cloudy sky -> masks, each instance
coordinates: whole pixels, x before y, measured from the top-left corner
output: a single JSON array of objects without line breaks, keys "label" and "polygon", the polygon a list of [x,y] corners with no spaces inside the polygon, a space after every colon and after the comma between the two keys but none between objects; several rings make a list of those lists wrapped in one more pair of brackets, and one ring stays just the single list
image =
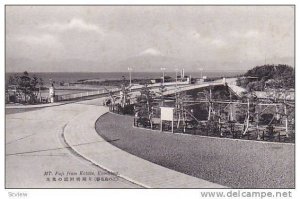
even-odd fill
[{"label": "cloudy sky", "polygon": [[172,70],[183,67],[190,71],[200,67],[206,70],[242,70],[266,63],[273,64],[285,63],[294,66],[294,7],[290,6],[172,6],[6,6],[6,71],[11,72],[28,70],[34,72],[60,72],[83,71],[91,72],[98,71],[126,71],[129,66],[134,67],[134,71],[154,71],[162,67]]}]

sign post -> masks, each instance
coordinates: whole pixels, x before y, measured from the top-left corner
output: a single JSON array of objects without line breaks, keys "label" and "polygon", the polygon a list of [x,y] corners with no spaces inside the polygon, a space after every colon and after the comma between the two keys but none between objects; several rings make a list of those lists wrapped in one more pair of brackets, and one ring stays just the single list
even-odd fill
[{"label": "sign post", "polygon": [[174,122],[174,108],[170,107],[160,107],[161,109],[161,132],[163,129],[162,130],[163,121],[171,121],[172,123],[172,127],[171,125],[172,131],[173,134],[174,130],[174,126],[173,128],[174,124],[173,126]]}]

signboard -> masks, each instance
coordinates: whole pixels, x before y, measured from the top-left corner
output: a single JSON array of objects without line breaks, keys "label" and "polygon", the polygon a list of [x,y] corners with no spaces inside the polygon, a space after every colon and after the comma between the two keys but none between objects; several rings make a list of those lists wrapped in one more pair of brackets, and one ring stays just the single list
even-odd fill
[{"label": "signboard", "polygon": [[174,108],[168,107],[160,107],[161,109],[161,120],[170,121],[174,120],[173,119],[173,114]]},{"label": "signboard", "polygon": [[172,124],[172,133],[174,132],[173,129],[174,123],[173,116],[174,108],[170,107],[160,107],[161,109],[161,132],[162,130],[163,121],[172,121],[171,126]]}]

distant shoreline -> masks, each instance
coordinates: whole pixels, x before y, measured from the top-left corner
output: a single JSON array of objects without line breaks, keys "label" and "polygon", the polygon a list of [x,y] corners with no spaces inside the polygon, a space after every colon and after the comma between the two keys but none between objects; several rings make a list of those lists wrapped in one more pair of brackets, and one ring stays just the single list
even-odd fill
[{"label": "distant shoreline", "polygon": [[[30,75],[35,75],[42,78],[46,84],[50,82],[50,79],[56,82],[76,83],[80,80],[98,80],[96,81],[121,80],[124,76],[128,81],[129,77],[129,72],[72,72],[34,72],[28,71]],[[202,74],[203,76],[207,76],[208,78],[219,77],[227,77],[239,75],[245,73],[241,71],[224,71],[203,71]],[[159,78],[162,76],[162,72],[138,72],[134,71],[130,74],[132,74],[132,79],[148,79]],[[191,71],[193,72],[186,71],[185,74],[190,75],[195,78],[201,77],[201,72],[202,71]],[[19,74],[23,72],[5,72],[6,84],[10,75]],[[176,78],[175,77],[176,75],[175,71],[166,71],[164,75]]]}]

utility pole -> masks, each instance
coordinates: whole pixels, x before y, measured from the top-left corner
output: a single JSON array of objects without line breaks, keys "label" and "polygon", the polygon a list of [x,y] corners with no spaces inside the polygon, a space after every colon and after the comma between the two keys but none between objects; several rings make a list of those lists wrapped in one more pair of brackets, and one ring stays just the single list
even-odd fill
[{"label": "utility pole", "polygon": [[223,137],[222,129],[221,124],[221,106],[219,103],[218,116],[218,126],[221,138],[222,137]]},{"label": "utility pole", "polygon": [[200,72],[200,78],[203,79],[203,68],[199,68]]},{"label": "utility pole", "polygon": [[213,110],[212,105],[213,107],[212,98],[212,91],[210,86],[209,88],[209,109],[208,116],[208,120],[211,120],[211,115]]},{"label": "utility pole", "polygon": [[40,104],[42,101],[41,89],[41,85],[39,85],[39,98]]},{"label": "utility pole", "polygon": [[230,95],[230,121],[233,121],[233,108],[232,99],[232,95],[231,91],[229,91]]},{"label": "utility pole", "polygon": [[[275,105],[276,116],[276,120],[279,120],[280,118],[278,107],[279,106]],[[274,91],[274,101],[277,105],[277,94],[278,94],[275,88]]]},{"label": "utility pole", "polygon": [[176,78],[175,76],[176,82],[176,88],[177,86],[177,80],[178,72],[178,68],[175,69],[176,73]]},{"label": "utility pole", "polygon": [[286,92],[284,92],[284,107],[285,121],[285,125],[286,137],[289,137],[288,128],[288,117],[287,112],[286,97]]},{"label": "utility pole", "polygon": [[129,75],[130,83],[129,87],[130,85],[130,90],[131,88],[132,82],[131,75],[131,71],[134,69],[132,67],[128,67]]},{"label": "utility pole", "polygon": [[167,69],[162,67],[161,70],[163,74],[163,86],[164,84],[164,79],[165,81],[164,76],[164,71]]},{"label": "utility pole", "polygon": [[247,102],[247,109],[246,122],[245,120],[246,124],[245,128],[243,134],[243,135],[247,135],[246,134],[248,131],[249,126],[250,112],[250,101],[248,97]]},{"label": "utility pole", "polygon": [[176,82],[175,95],[177,99],[178,86],[177,79],[177,77],[178,73],[177,75],[178,69],[178,68],[175,69],[176,73],[176,79],[175,77]]},{"label": "utility pole", "polygon": [[261,138],[259,132],[259,118],[261,107],[262,106],[257,103],[256,106],[257,107],[256,110],[257,108],[256,113],[256,128],[257,136],[257,140],[260,140]]}]

